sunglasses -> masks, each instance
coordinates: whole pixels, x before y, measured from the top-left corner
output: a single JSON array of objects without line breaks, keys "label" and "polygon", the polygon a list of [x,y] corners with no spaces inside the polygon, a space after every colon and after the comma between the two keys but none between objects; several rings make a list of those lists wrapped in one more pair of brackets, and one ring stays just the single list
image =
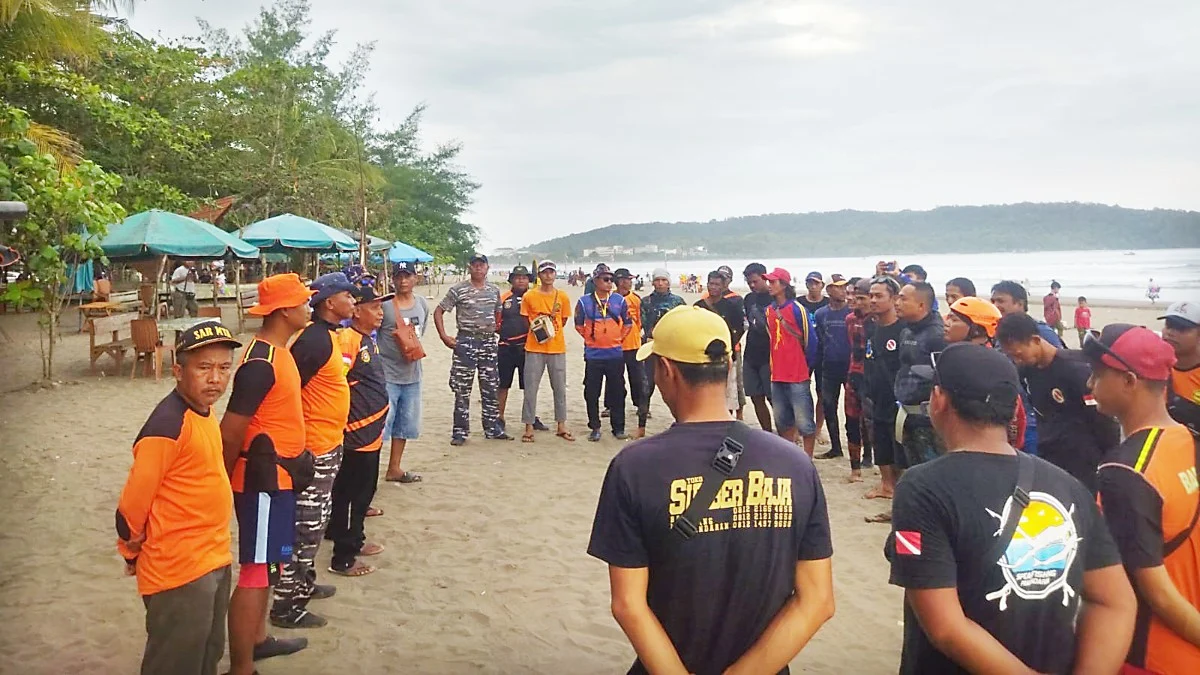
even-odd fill
[{"label": "sunglasses", "polygon": [[1131,374],[1140,378],[1141,376],[1137,370],[1124,359],[1103,343],[1100,338],[1089,332],[1084,338],[1082,349],[1085,355],[1099,362],[1102,356],[1106,355],[1110,356],[1122,365]]},{"label": "sunglasses", "polygon": [[602,277],[597,277],[596,281],[612,282],[614,278],[611,276],[600,276]]}]

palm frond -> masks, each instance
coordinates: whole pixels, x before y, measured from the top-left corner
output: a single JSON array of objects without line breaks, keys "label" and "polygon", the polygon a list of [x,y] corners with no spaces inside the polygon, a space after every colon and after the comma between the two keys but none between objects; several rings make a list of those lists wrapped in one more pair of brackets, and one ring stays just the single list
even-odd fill
[{"label": "palm frond", "polygon": [[83,148],[77,140],[65,132],[57,128],[37,123],[31,122],[26,132],[26,138],[36,145],[39,152],[51,154],[61,165],[72,166],[76,165],[83,158]]}]

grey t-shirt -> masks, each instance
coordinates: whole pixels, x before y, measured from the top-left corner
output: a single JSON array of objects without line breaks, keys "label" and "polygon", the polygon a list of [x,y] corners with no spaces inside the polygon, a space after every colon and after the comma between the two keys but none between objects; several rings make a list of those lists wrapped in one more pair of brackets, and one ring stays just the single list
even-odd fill
[{"label": "grey t-shirt", "polygon": [[[404,358],[393,335],[397,322],[394,301],[383,302],[383,320],[378,332],[377,344],[384,367],[385,382],[396,384],[409,384],[420,382],[422,378],[422,360],[409,361]],[[400,310],[401,320],[407,319],[409,323],[415,325],[418,336],[423,336],[428,324],[429,309],[425,298],[415,294],[412,308]]]},{"label": "grey t-shirt", "polygon": [[477,289],[469,280],[452,285],[443,300],[438,305],[444,311],[454,311],[458,332],[492,333],[496,331],[496,314],[501,311],[500,292],[499,286],[486,281],[483,287]]}]

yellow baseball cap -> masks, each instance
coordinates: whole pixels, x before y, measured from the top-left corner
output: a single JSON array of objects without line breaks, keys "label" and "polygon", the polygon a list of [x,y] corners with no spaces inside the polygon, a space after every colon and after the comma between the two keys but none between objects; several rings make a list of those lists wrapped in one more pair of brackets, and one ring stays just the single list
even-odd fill
[{"label": "yellow baseball cap", "polygon": [[652,354],[680,363],[697,364],[709,363],[722,354],[713,354],[709,347],[715,341],[719,340],[723,345],[723,352],[727,357],[731,350],[731,336],[727,325],[721,317],[712,311],[693,306],[679,306],[664,314],[654,328],[651,341],[641,346],[637,353],[638,361],[645,360]]}]

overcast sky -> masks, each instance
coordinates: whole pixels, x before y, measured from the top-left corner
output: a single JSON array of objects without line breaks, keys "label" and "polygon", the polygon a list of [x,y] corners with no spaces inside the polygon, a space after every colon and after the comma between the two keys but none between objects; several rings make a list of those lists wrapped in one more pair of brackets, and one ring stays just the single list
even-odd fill
[{"label": "overcast sky", "polygon": [[[1071,200],[1149,207],[1200,209],[1200,1],[1150,0],[1135,3],[1082,0],[975,2],[956,0],[866,0],[819,2],[780,0],[313,0],[313,30],[337,29],[340,59],[358,42],[378,43],[366,85],[376,92],[385,125],[401,121],[416,103],[428,103],[425,128],[429,141],[461,140],[463,166],[483,184],[468,220],[482,227],[487,247],[517,246],[617,222],[697,220],[773,212],[923,209],[939,205]],[[130,24],[148,37],[195,35],[195,16],[235,32],[258,14],[255,0],[144,0],[137,3]]]}]

